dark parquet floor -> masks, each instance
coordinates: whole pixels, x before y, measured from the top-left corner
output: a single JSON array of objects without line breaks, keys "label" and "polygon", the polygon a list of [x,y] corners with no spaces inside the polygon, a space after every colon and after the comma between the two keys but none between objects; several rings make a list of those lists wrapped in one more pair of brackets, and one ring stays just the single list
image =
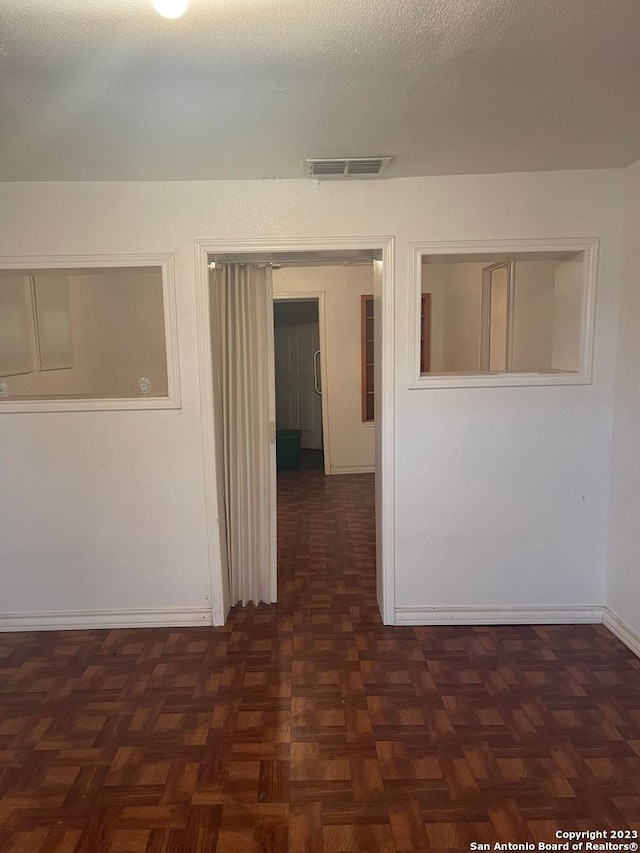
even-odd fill
[{"label": "dark parquet floor", "polygon": [[375,603],[372,476],[324,477],[320,471],[283,472],[280,478],[280,604],[235,610],[224,628],[110,630],[10,634],[0,635],[0,851],[17,853],[211,853],[375,851],[467,851],[475,844],[555,842],[556,831],[640,830],[640,661],[601,626],[382,627]]}]

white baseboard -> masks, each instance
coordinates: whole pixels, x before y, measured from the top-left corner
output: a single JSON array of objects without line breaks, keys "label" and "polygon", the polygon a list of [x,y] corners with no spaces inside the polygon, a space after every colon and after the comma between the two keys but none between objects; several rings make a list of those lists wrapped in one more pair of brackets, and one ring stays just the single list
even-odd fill
[{"label": "white baseboard", "polygon": [[603,620],[603,608],[599,606],[530,606],[526,607],[510,606],[478,607],[395,607],[395,625],[447,625],[536,624],[558,624],[581,623],[600,624]]},{"label": "white baseboard", "polygon": [[635,630],[619,616],[609,608],[605,606],[603,614],[603,624],[623,643],[637,656],[640,657],[640,633]]},{"label": "white baseboard", "polygon": [[48,611],[28,613],[0,614],[0,632],[87,629],[101,629],[147,627],[172,627],[205,626],[213,624],[211,610],[207,608],[198,608],[166,609],[83,611]]},{"label": "white baseboard", "polygon": [[375,473],[375,466],[331,466],[330,471],[330,475],[350,474],[354,474]]},{"label": "white baseboard", "polygon": [[[395,625],[419,625],[542,624],[601,623],[640,658],[640,634],[607,607],[590,606],[518,607],[397,607],[395,611]],[[0,632],[151,627],[212,626],[211,610],[205,608],[167,609],[154,610],[64,611],[0,614]]]}]

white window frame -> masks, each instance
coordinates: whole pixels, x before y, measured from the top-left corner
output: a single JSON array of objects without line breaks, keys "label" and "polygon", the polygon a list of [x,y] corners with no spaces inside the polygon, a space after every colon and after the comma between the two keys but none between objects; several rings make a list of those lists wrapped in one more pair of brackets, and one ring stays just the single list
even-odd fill
[{"label": "white window frame", "polygon": [[[28,275],[30,270],[57,270],[123,268],[157,267],[161,270],[163,290],[163,304],[167,373],[167,395],[162,397],[96,398],[58,399],[37,398],[16,400],[9,397],[0,399],[0,414],[19,413],[85,411],[180,409],[181,405],[178,340],[175,286],[174,254],[128,254],[124,255],[23,256],[17,257],[4,256],[0,258],[0,270],[11,270]],[[10,385],[10,376],[4,380]]]},{"label": "white window frame", "polygon": [[[411,242],[410,247],[410,285],[408,327],[410,331],[408,338],[408,386],[410,390],[442,388],[578,385],[592,384],[599,239],[595,238],[551,238],[547,239],[459,241],[453,242]],[[579,364],[577,373],[554,373],[536,372],[480,374],[420,374],[420,299],[422,287],[422,259],[424,255],[461,255],[534,253],[538,252],[582,252],[584,256]]]}]

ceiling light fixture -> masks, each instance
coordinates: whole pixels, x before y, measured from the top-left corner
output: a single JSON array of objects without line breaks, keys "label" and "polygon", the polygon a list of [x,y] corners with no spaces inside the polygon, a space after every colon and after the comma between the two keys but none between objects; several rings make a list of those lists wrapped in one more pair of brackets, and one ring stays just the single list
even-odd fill
[{"label": "ceiling light fixture", "polygon": [[187,8],[188,4],[188,0],[151,0],[152,5],[159,14],[168,19],[176,19],[183,15]]}]

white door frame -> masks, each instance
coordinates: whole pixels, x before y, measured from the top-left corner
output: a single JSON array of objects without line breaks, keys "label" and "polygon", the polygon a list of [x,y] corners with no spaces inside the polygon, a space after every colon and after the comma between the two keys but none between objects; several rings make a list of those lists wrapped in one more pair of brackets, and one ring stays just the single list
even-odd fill
[{"label": "white door frame", "polygon": [[382,254],[382,284],[381,311],[375,315],[375,333],[383,343],[383,355],[379,369],[376,391],[380,415],[375,426],[378,436],[376,444],[376,477],[380,478],[381,506],[376,507],[377,541],[383,543],[376,556],[382,588],[376,590],[384,625],[392,625],[395,621],[395,558],[394,361],[395,348],[394,309],[395,237],[334,237],[284,240],[195,240],[196,312],[204,473],[205,506],[209,557],[209,575],[212,624],[220,626],[224,624],[230,608],[228,586],[221,570],[220,536],[216,533],[220,522],[216,483],[215,427],[213,407],[213,382],[209,298],[209,255],[226,253],[329,252],[344,249],[380,250]]},{"label": "white door frame", "polygon": [[317,300],[318,309],[321,383],[322,389],[321,401],[322,423],[322,435],[324,466],[324,474],[328,476],[331,472],[331,466],[329,416],[328,398],[325,392],[325,379],[328,375],[327,368],[326,333],[325,291],[316,291],[310,292],[302,291],[300,292],[278,292],[273,294],[273,301],[302,301]]}]

